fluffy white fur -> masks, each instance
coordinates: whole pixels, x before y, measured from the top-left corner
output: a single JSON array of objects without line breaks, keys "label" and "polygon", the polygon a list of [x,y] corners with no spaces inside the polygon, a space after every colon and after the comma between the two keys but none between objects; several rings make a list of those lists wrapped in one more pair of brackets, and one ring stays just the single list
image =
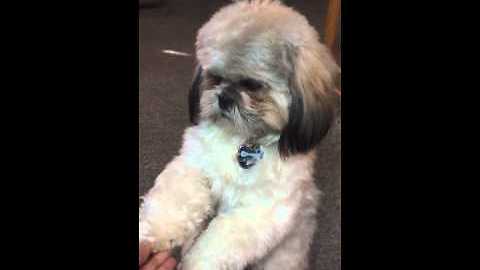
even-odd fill
[{"label": "fluffy white fur", "polygon": [[[231,77],[225,82],[233,81],[237,74],[261,79],[270,85],[270,90],[263,90],[265,99],[258,99],[265,115],[253,109],[253,96],[246,91],[241,91],[239,107],[262,116],[254,118],[265,133],[255,139],[263,148],[265,157],[250,169],[240,168],[237,159],[238,147],[245,143],[253,132],[248,125],[242,125],[246,120],[233,109],[232,118],[223,118],[217,103],[217,95],[223,91],[222,84],[203,92],[199,124],[185,130],[181,152],[166,167],[156,180],[154,186],[145,196],[140,212],[140,241],[151,241],[157,250],[169,249],[176,246],[182,246],[183,257],[181,265],[182,270],[242,269],[251,264],[257,269],[277,270],[282,269],[306,269],[308,260],[307,255],[316,225],[316,208],[320,193],[313,183],[314,148],[284,156],[279,155],[279,142],[282,131],[288,121],[289,104],[294,93],[290,88],[292,82],[298,85],[297,95],[303,96],[303,124],[311,129],[317,129],[318,114],[325,112],[324,97],[329,90],[336,66],[318,41],[317,34],[301,15],[275,1],[264,1],[258,0],[233,4],[219,12],[200,30],[197,45],[197,57],[202,67]],[[274,54],[279,51],[278,44],[293,50],[292,58],[278,59]],[[261,65],[265,63],[272,63],[257,71],[248,65]],[[249,50],[245,48],[238,35],[249,42]],[[294,73],[290,81],[278,74]],[[295,68],[288,66],[289,59],[293,59]],[[227,67],[228,63],[235,63],[239,68]],[[284,73],[279,73],[276,67],[284,67]]]},{"label": "fluffy white fur", "polygon": [[285,160],[280,158],[275,143],[266,148],[263,160],[248,170],[239,167],[236,157],[238,146],[243,142],[243,138],[233,136],[210,122],[203,122],[196,126],[187,129],[184,136],[184,144],[180,153],[156,179],[155,186],[145,197],[140,217],[140,239],[154,241],[158,250],[170,248],[170,239],[180,246],[200,228],[202,223],[212,211],[217,201],[219,205],[217,216],[213,219],[188,252],[182,263],[182,269],[208,270],[215,269],[243,269],[248,263],[261,262],[265,269],[303,269],[306,264],[306,255],[316,224],[314,216],[319,193],[312,180],[313,152],[306,155],[296,155]]}]

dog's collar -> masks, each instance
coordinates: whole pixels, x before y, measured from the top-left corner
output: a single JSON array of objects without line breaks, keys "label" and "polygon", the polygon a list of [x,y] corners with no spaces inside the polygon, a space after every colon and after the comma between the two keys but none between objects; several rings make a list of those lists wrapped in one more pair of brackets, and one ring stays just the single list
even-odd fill
[{"label": "dog's collar", "polygon": [[237,159],[241,168],[242,167],[244,169],[248,169],[255,165],[257,162],[263,158],[264,152],[261,146],[257,144],[242,144],[238,150]]},{"label": "dog's collar", "polygon": [[264,147],[267,148],[273,145],[278,141],[280,136],[277,134],[271,134],[260,138],[254,139],[253,138],[248,140],[239,147],[237,154],[237,159],[240,166],[244,169],[248,169],[255,165],[259,161],[263,158],[264,154]]}]

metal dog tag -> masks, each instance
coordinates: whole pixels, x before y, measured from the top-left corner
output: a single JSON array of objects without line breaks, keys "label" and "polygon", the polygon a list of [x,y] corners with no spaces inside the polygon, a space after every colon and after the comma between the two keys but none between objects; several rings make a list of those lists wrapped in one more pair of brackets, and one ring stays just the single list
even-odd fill
[{"label": "metal dog tag", "polygon": [[263,151],[259,145],[258,145],[245,144],[240,146],[237,157],[240,166],[244,169],[248,169],[255,165],[257,161],[261,160],[263,157],[264,152]]}]

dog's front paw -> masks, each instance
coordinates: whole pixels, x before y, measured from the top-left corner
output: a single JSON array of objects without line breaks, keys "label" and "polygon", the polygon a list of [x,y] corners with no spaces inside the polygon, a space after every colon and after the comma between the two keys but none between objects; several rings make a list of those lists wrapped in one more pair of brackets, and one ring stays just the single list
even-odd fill
[{"label": "dog's front paw", "polygon": [[158,252],[162,251],[171,250],[175,247],[177,246],[177,245],[173,239],[157,239],[153,241],[153,250],[154,252]]},{"label": "dog's front paw", "polygon": [[140,243],[144,242],[149,244],[152,248],[152,252],[156,252],[168,250],[174,247],[176,243],[173,239],[171,239],[165,234],[160,235],[156,234],[153,233],[151,225],[147,222],[143,221],[140,221],[139,228],[139,241]]},{"label": "dog's front paw", "polygon": [[168,222],[164,222],[162,226],[157,224],[157,223],[145,220],[141,220],[139,225],[140,231],[139,237],[140,241],[150,242],[152,246],[153,252],[159,252],[168,250],[172,250],[174,248],[183,246],[184,242],[188,235],[181,228],[181,226],[176,226],[173,224]]},{"label": "dog's front paw", "polygon": [[208,265],[207,263],[202,262],[192,263],[188,263],[184,261],[183,261],[178,265],[177,270],[210,270],[217,269],[213,267]]},{"label": "dog's front paw", "polygon": [[188,255],[184,257],[181,262],[177,268],[179,270],[208,270],[217,269],[217,268],[212,262],[212,261],[206,258],[196,258],[190,254],[186,254]]}]

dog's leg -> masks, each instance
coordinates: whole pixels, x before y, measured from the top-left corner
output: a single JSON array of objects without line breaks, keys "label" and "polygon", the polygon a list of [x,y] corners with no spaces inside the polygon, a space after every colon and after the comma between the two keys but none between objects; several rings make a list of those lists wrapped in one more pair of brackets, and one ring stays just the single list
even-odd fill
[{"label": "dog's leg", "polygon": [[301,221],[301,225],[295,226],[295,230],[292,231],[290,235],[285,238],[270,254],[255,265],[254,270],[275,270],[279,269],[290,270],[303,270],[308,269],[309,255],[310,246],[316,227],[316,221],[314,217],[309,218]]},{"label": "dog's leg", "polygon": [[293,270],[301,270],[308,269],[310,245],[313,239],[314,233],[317,227],[317,221],[316,214],[321,192],[312,184],[305,189],[306,191],[302,198],[301,207],[298,212],[296,217],[294,218],[295,222],[294,229],[285,237],[283,241],[276,246],[269,254],[256,263],[253,269],[256,270],[274,270],[278,269]]},{"label": "dog's leg", "polygon": [[190,236],[196,232],[203,222],[212,212],[213,208],[213,204],[207,180],[199,170],[188,167],[180,155],[172,161],[157,178],[154,186],[146,195],[142,206],[140,210],[139,226],[140,230],[140,241],[150,241],[154,243],[154,249],[159,250],[169,249],[177,246],[181,246]]},{"label": "dog's leg", "polygon": [[[203,232],[193,246],[191,250],[187,253],[182,262],[183,266],[182,270],[239,269],[243,269],[247,264],[255,261],[263,257],[274,247],[283,240],[284,236],[288,234],[292,229],[294,222],[293,218],[298,210],[301,194],[294,194],[289,199],[285,199],[257,204],[252,205],[244,204],[242,206],[223,213],[219,213],[210,223],[206,231]],[[252,200],[258,202],[261,198]]]}]

